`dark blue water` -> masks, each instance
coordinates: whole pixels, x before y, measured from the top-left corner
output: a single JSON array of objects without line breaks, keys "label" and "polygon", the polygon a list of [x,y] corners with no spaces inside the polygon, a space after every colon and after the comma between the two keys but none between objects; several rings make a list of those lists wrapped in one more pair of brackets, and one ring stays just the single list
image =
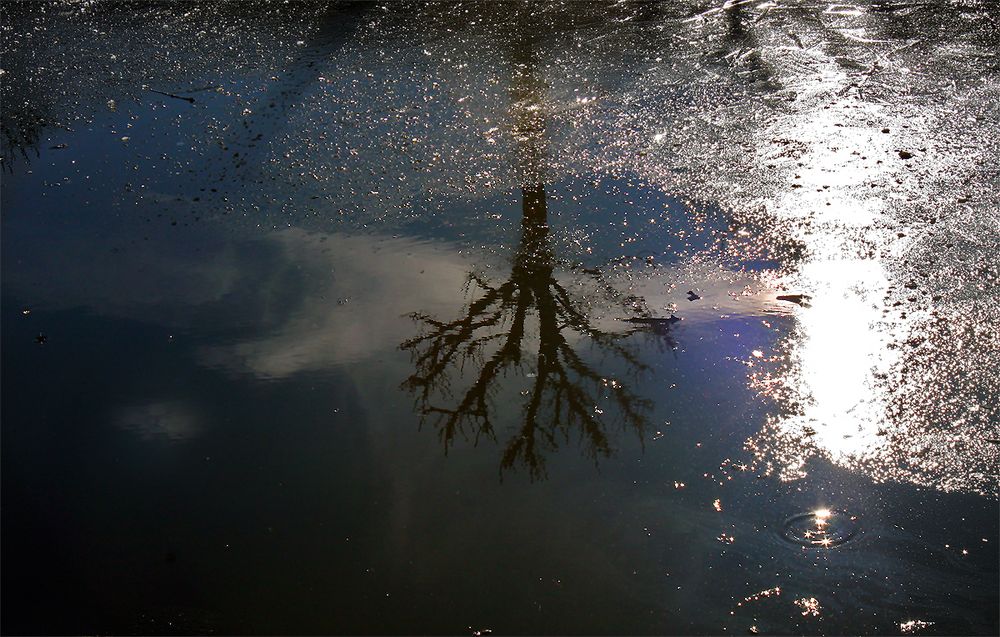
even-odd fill
[{"label": "dark blue water", "polygon": [[997,23],[990,5],[812,5],[388,4],[22,4],[3,9],[2,352],[3,633],[540,634],[995,634],[998,628],[997,377],[1000,292],[996,260]]}]

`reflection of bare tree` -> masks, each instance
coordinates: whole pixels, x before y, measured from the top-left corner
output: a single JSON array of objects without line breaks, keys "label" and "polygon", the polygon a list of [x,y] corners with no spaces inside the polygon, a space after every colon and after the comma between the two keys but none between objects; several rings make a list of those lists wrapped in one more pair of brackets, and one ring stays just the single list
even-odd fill
[{"label": "reflection of bare tree", "polygon": [[[461,317],[447,322],[419,313],[412,317],[426,327],[424,333],[403,343],[400,348],[411,352],[416,370],[403,384],[414,396],[423,421],[432,419],[447,450],[456,435],[496,440],[491,402],[511,370],[519,370],[529,379],[519,431],[504,446],[500,472],[523,462],[533,479],[546,475],[544,453],[579,433],[590,457],[594,459],[611,454],[605,411],[641,436],[647,425],[651,402],[631,392],[619,381],[605,376],[586,359],[581,350],[588,346],[624,362],[632,375],[646,368],[622,341],[630,332],[605,332],[596,327],[582,305],[556,277],[556,258],[550,242],[544,182],[544,86],[536,74],[530,39],[521,37],[513,52],[514,79],[511,89],[514,134],[518,144],[518,166],[522,189],[521,237],[508,279],[497,285],[471,274],[470,285],[478,294]],[[464,390],[457,391],[451,386],[455,374],[473,379]]]},{"label": "reflection of bare tree", "polygon": [[[470,303],[464,316],[448,322],[417,313],[413,317],[428,327],[425,333],[403,343],[401,347],[413,354],[416,371],[403,385],[414,394],[423,417],[434,419],[446,449],[457,434],[495,439],[490,400],[510,369],[526,370],[526,358],[532,356],[535,366],[523,409],[522,426],[504,448],[501,471],[524,462],[533,478],[544,475],[544,452],[579,431],[592,459],[609,455],[611,449],[600,404],[606,391],[610,399],[610,408],[641,435],[647,425],[650,402],[632,393],[618,381],[605,377],[584,359],[576,342],[587,342],[627,363],[631,370],[640,371],[646,368],[620,340],[628,334],[599,331],[566,288],[557,280],[548,233],[544,188],[541,184],[523,188],[522,236],[508,280],[496,286],[476,276],[469,279],[482,295]],[[451,386],[453,372],[467,374],[470,368],[479,368],[471,385],[456,395]],[[454,406],[443,407],[437,402],[439,396],[458,400]],[[538,334],[530,334],[528,325],[534,319]],[[526,352],[533,345],[533,356]]]},{"label": "reflection of bare tree", "polygon": [[17,112],[7,117],[0,118],[0,144],[3,148],[2,157],[6,170],[13,171],[13,163],[20,158],[26,162],[31,160],[32,156],[37,157],[41,131],[47,122],[46,118],[38,114]]},{"label": "reflection of bare tree", "polygon": [[[0,99],[5,107],[0,112],[0,161],[6,171],[13,171],[14,162],[22,158],[25,162],[38,155],[41,132],[50,119],[48,101],[42,90],[34,83],[12,79],[12,72],[28,75],[27,68],[19,68],[17,55],[13,54],[9,32],[0,43],[0,51],[4,59],[3,79],[0,83]],[[0,9],[0,17],[6,27],[12,31],[23,31],[28,29],[24,15],[32,9],[30,3],[5,3]]]}]

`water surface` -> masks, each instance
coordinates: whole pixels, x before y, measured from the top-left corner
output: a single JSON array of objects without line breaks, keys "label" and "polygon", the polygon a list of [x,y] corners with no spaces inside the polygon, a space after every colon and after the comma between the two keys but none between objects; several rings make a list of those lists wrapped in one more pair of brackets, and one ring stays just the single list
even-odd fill
[{"label": "water surface", "polygon": [[3,631],[7,633],[214,633],[997,634],[1000,359],[1000,171],[1000,23],[994,2],[960,3],[331,3],[37,3],[2,6]]}]

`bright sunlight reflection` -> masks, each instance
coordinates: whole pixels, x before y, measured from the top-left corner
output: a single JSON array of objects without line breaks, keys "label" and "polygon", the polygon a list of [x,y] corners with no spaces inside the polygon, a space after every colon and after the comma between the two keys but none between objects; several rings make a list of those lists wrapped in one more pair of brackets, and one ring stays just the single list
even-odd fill
[{"label": "bright sunlight reflection", "polygon": [[891,367],[897,360],[896,350],[889,347],[892,335],[879,326],[881,315],[879,301],[889,284],[879,263],[872,260],[830,260],[804,264],[798,284],[810,290],[810,301],[797,312],[798,332],[788,353],[788,367],[781,384],[781,391],[790,393],[798,409],[775,423],[787,445],[780,473],[786,478],[798,477],[809,455],[801,443],[841,464],[852,464],[863,457],[876,456],[886,444],[879,430],[887,405],[887,396],[873,389],[876,374]]}]

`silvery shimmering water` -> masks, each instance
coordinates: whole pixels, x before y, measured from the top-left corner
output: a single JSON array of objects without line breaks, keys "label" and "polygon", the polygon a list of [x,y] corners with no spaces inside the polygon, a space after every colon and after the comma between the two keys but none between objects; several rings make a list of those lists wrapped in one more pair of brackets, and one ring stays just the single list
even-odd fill
[{"label": "silvery shimmering water", "polygon": [[4,633],[745,634],[996,634],[1000,628],[998,560],[1000,425],[1000,12],[991,0],[833,3],[751,1],[705,3],[461,2],[443,3],[5,3],[2,14],[2,629]]}]

